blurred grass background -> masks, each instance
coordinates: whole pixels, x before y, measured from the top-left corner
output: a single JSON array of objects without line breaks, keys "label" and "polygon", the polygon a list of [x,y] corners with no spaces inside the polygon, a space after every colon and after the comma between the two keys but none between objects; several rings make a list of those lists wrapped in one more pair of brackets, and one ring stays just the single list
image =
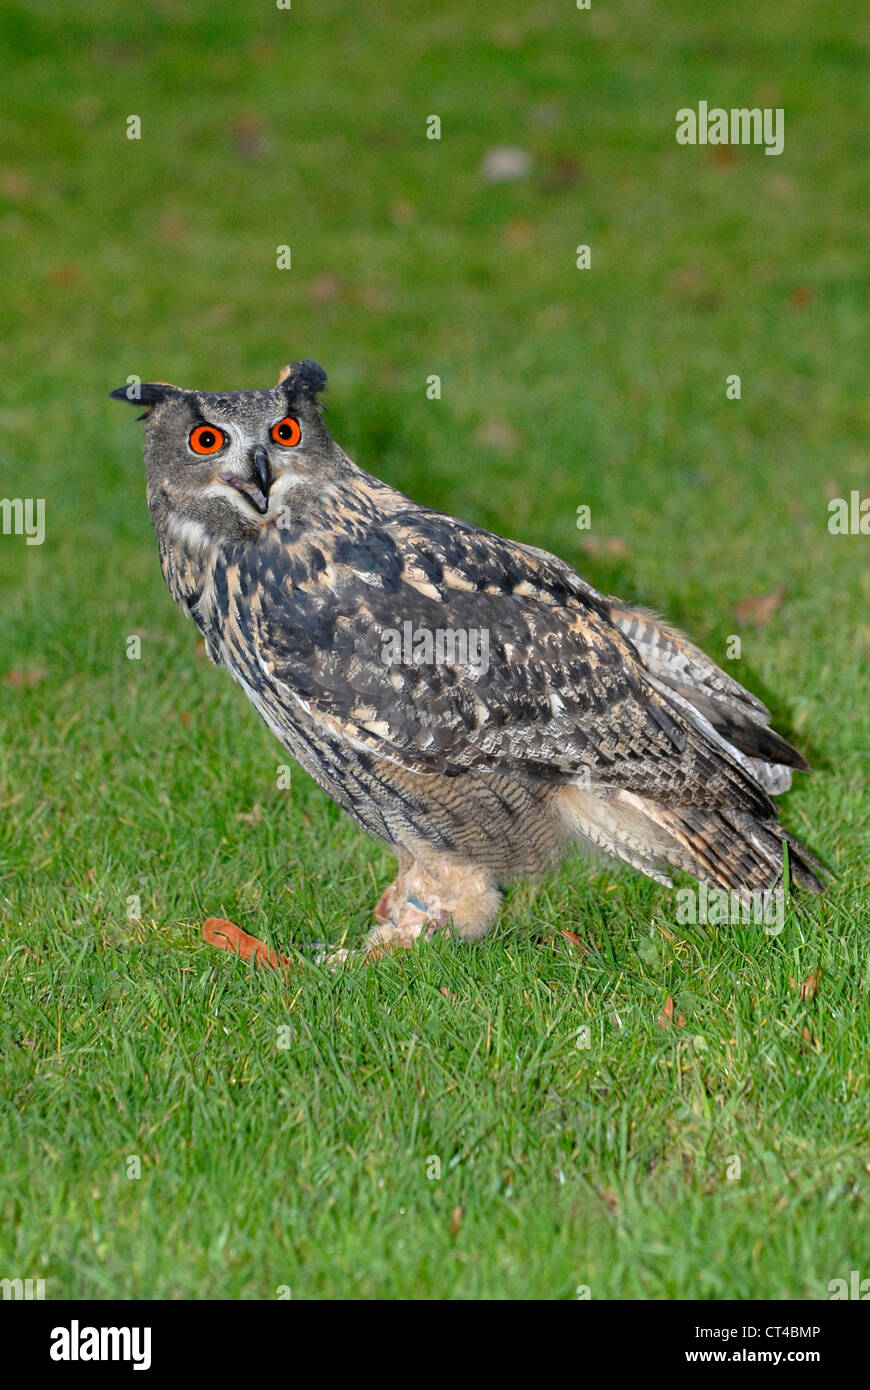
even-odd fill
[{"label": "blurred grass background", "polygon": [[[0,3],[4,108],[0,177],[3,303],[0,495],[46,498],[45,545],[0,535],[0,805],[4,1171],[0,1177],[0,1275],[48,1276],[50,1296],[269,1297],[284,1283],[298,1296],[567,1297],[587,1283],[594,1297],[825,1297],[827,1282],[867,1263],[867,808],[870,539],[827,533],[828,499],[869,492],[867,367],[870,16],[849,4],[694,5],[633,0],[418,6],[295,1],[292,10],[175,0],[144,6]],[[165,592],[144,501],[140,425],[106,396],[131,374],[213,389],[272,385],[282,363],[310,355],[329,371],[329,427],[355,460],[421,501],[559,553],[602,589],[657,606],[766,700],[818,769],[785,800],[784,820],[837,870],[837,884],[774,939],[743,930],[676,928],[672,895],[627,873],[569,864],[543,889],[517,888],[494,935],[478,950],[434,949],[343,978],[300,960],[299,985],[258,978],[198,944],[203,916],[223,913],[287,951],[307,939],[359,941],[391,865],[298,773],[290,796],[274,789],[281,751],[225,677],[207,666]],[[674,113],[696,104],[784,107],[786,149],[678,147]],[[495,184],[481,173],[486,154],[506,145],[529,156],[525,175]],[[736,605],[786,586],[767,624],[737,623]],[[743,1154],[744,1177],[725,1183],[725,1157]],[[275,1030],[293,1017],[293,1047],[276,1051]],[[821,967],[822,988],[804,1000],[799,985]],[[576,953],[557,930],[578,932],[593,954]],[[669,993],[685,1028],[659,1021]],[[142,633],[142,661],[125,659],[129,634]],[[143,1157],[143,1179],[125,1178],[126,1155]],[[441,1183],[424,1178],[431,1154],[444,1160]],[[576,530],[578,505],[592,507],[592,532]],[[725,400],[730,373],[742,377],[742,400]],[[591,1052],[574,1045],[583,1023],[594,1026]],[[575,268],[578,244],[591,245],[592,269]],[[276,269],[276,247],[289,244],[293,269]],[[741,660],[724,660],[732,633],[742,636]],[[429,115],[441,117],[442,140],[425,139]],[[125,917],[133,894],[142,897],[142,922]],[[126,139],[128,116],[141,117],[142,139]]]}]

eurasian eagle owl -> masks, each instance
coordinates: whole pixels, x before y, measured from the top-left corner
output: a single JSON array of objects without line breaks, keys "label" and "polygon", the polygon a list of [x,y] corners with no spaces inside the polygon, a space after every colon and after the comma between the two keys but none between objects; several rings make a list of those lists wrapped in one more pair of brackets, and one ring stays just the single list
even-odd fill
[{"label": "eurasian eagle owl", "polygon": [[156,383],[112,393],[144,407],[147,496],[164,574],[174,599],[201,631],[211,660],[226,667],[287,751],[360,826],[389,845],[398,857],[398,876],[378,901],[372,944],[406,944],[441,927],[466,940],[483,936],[498,911],[501,885],[512,878],[539,873],[578,842],[615,856],[662,883],[670,866],[745,897],[780,880],[786,843],[792,879],[802,888],[817,890],[819,863],[781,827],[771,796],[789,787],[792,769],[807,767],[801,756],[771,729],[764,705],[654,614],[602,596],[564,561],[420,505],[355,465],[330,435],[318,399],[327,381],[319,365],[305,360],[284,369],[274,389],[211,393]]}]

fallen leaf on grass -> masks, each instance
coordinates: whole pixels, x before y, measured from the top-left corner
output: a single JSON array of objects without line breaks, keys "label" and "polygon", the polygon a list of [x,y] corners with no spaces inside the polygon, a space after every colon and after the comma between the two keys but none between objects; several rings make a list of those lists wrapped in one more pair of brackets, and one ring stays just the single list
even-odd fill
[{"label": "fallen leaf on grass", "polygon": [[255,803],[251,811],[238,813],[236,815],[237,820],[248,825],[255,826],[260,824],[263,818],[262,810],[259,804]]},{"label": "fallen leaf on grass", "polygon": [[289,959],[275,952],[263,942],[247,933],[228,920],[211,917],[204,924],[202,930],[203,940],[219,949],[231,952],[243,960],[249,960],[253,957],[257,965],[270,969],[281,967],[289,968],[293,964]]},{"label": "fallen leaf on grass", "polygon": [[734,615],[738,623],[746,624],[750,623],[759,627],[766,625],[770,620],[779,607],[786,592],[786,587],[785,583],[781,583],[768,595],[751,595],[744,598],[735,605]]},{"label": "fallen leaf on grass", "polygon": [[789,302],[792,308],[801,310],[809,306],[814,301],[814,295],[812,290],[805,286],[799,286],[793,290],[789,296]]},{"label": "fallen leaf on grass", "polygon": [[817,1039],[812,1036],[808,1027],[804,1026],[802,1030],[802,1034],[801,1051],[805,1051],[811,1049],[817,1052],[821,1050]]},{"label": "fallen leaf on grass", "polygon": [[601,1189],[596,1189],[597,1195],[610,1212],[614,1214],[618,1214],[620,1205],[617,1195],[610,1189],[603,1188]]},{"label": "fallen leaf on grass", "polygon": [[[819,968],[816,972],[811,972],[805,980],[800,985],[801,1000],[812,1000],[816,995],[818,991],[822,972]],[[794,977],[789,976],[789,983],[793,989],[797,987]]]},{"label": "fallen leaf on grass", "polygon": [[10,670],[3,678],[5,683],[14,689],[32,688],[40,683],[48,674],[47,670],[43,668],[32,668],[20,670]]},{"label": "fallen leaf on grass", "polygon": [[457,1003],[457,996],[445,986],[439,987],[439,992],[453,1004]]},{"label": "fallen leaf on grass", "polygon": [[620,556],[627,555],[629,551],[626,542],[621,538],[616,536],[604,537],[589,535],[578,541],[579,547],[584,553],[592,555],[600,555],[604,554]]},{"label": "fallen leaf on grass", "polygon": [[560,933],[574,944],[579,947],[584,954],[590,954],[590,948],[574,933],[563,928]]},{"label": "fallen leaf on grass", "polygon": [[452,1210],[449,1226],[449,1232],[451,1236],[455,1238],[458,1234],[462,1223],[463,1213],[463,1209],[460,1205]]},{"label": "fallen leaf on grass", "polygon": [[662,1013],[658,1016],[656,1021],[661,1027],[667,1029],[673,1024],[679,1028],[685,1027],[685,1016],[681,1014],[674,1018],[674,1001],[672,995],[668,994],[666,1000]]}]

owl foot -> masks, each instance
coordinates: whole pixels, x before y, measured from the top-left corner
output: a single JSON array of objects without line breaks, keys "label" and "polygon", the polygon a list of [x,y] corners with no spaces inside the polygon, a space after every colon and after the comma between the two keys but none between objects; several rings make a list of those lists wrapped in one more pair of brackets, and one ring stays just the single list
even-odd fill
[{"label": "owl foot", "polygon": [[[369,935],[366,942],[366,949],[370,959],[375,959],[384,952],[399,948],[410,948],[417,939],[430,940],[437,931],[445,929],[450,919],[450,913],[441,907],[438,902],[428,907],[415,897],[408,897],[398,913],[395,903],[395,885],[390,885],[376,907],[379,924]],[[380,916],[378,910],[392,894],[393,915],[385,919]]]},{"label": "owl foot", "polygon": [[410,948],[417,939],[430,940],[437,931],[446,929],[451,915],[437,905],[427,908],[416,898],[406,900],[398,911],[395,881],[384,892],[376,905],[374,914],[379,924],[369,934],[361,952],[345,948],[319,951],[315,957],[317,963],[333,968],[352,960],[373,961],[395,949]]}]

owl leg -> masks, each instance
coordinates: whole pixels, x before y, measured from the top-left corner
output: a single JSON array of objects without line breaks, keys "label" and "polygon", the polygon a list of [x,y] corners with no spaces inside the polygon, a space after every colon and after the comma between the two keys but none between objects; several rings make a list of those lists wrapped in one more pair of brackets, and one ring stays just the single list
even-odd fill
[{"label": "owl leg", "polygon": [[385,924],[395,920],[399,906],[398,896],[400,878],[407,874],[414,864],[413,856],[401,846],[396,848],[396,852],[398,863],[398,875],[379,897],[374,909],[375,920],[380,924]]},{"label": "owl leg", "polygon": [[443,856],[435,865],[433,870],[441,908],[449,914],[452,932],[463,941],[479,940],[485,935],[498,913],[502,896],[492,872],[484,867],[466,862],[458,862],[450,856]]},{"label": "owl leg", "polygon": [[376,909],[379,924],[368,937],[367,946],[370,951],[410,946],[418,938],[431,939],[435,932],[448,926],[461,940],[474,940],[483,936],[497,913],[501,896],[489,871],[478,866],[459,862],[447,855],[428,857],[425,863],[406,857],[400,857],[400,868],[396,880],[381,898]]}]

